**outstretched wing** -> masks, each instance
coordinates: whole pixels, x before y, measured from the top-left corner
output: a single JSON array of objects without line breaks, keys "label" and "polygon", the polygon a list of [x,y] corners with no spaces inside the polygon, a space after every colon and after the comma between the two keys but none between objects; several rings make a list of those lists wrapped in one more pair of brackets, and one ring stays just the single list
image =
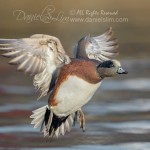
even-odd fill
[{"label": "outstretched wing", "polygon": [[12,58],[9,62],[9,64],[16,65],[17,65],[17,69],[18,71],[22,71],[26,73],[34,76],[34,78],[33,83],[35,87],[40,93],[39,99],[40,98],[46,95],[47,95],[51,81],[52,77],[56,70],[64,64],[66,64],[70,63],[70,58],[66,54],[61,43],[58,38],[52,36],[40,34],[34,34],[36,35],[32,35],[30,38],[14,39],[0,39],[0,50],[5,52],[1,55],[3,56]]},{"label": "outstretched wing", "polygon": [[112,37],[112,28],[110,27],[105,33],[99,36],[95,37],[90,37],[90,35],[87,36],[82,38],[75,47],[74,50],[75,59],[76,58],[86,58],[93,59],[97,60],[101,62],[111,59],[115,58],[118,54],[118,51],[116,49],[118,48],[117,39],[111,39]]}]

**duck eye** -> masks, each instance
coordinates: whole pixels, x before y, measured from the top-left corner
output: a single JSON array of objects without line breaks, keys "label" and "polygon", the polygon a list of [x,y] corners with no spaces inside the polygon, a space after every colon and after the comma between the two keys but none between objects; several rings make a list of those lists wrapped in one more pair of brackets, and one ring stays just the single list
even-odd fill
[{"label": "duck eye", "polygon": [[111,67],[115,67],[114,64],[111,64],[110,68]]}]

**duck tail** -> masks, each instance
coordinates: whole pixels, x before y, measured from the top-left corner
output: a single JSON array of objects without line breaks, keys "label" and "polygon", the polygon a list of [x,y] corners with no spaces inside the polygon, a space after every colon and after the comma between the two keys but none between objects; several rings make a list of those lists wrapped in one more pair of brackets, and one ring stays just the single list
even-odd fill
[{"label": "duck tail", "polygon": [[65,117],[59,117],[57,116],[50,110],[48,105],[45,106],[40,108],[33,111],[32,110],[33,114],[29,117],[34,119],[32,120],[31,124],[34,124],[34,128],[37,128],[41,126],[40,132],[44,133],[44,137],[48,137],[53,138],[53,136],[56,136],[57,138],[61,135],[64,135],[66,132],[67,131],[69,132],[74,123],[75,113],[69,115]]}]

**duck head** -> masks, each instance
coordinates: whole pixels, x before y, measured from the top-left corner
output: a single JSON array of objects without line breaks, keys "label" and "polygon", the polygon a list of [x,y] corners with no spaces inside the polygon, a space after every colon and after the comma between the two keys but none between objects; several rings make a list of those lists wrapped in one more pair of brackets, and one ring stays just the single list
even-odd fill
[{"label": "duck head", "polygon": [[102,78],[107,77],[113,77],[119,74],[128,74],[128,72],[124,70],[121,66],[120,62],[117,60],[107,60],[109,61],[105,61],[97,66],[97,71],[98,75]]}]

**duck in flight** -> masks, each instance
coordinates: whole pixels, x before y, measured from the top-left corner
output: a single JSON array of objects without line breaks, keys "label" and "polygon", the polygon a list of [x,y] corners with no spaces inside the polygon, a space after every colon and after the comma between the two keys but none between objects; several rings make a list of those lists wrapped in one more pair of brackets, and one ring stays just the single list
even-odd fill
[{"label": "duck in flight", "polygon": [[33,76],[33,83],[34,87],[38,90],[40,94],[38,98],[39,99],[49,94],[48,104],[38,109],[34,110],[32,115],[29,117],[33,118],[31,124],[34,124],[34,128],[40,127],[40,131],[46,136],[51,138],[54,136],[58,137],[70,131],[75,121],[75,120],[79,120],[80,128],[85,129],[85,118],[83,113],[82,108],[92,97],[98,88],[100,87],[101,83],[105,77],[113,77],[119,74],[128,74],[121,66],[120,62],[114,59],[118,54],[118,47],[117,40],[112,38],[112,28],[110,27],[105,33],[99,36],[94,37],[86,36],[81,39],[76,45],[74,49],[74,58],[70,58],[66,53],[59,39],[50,35],[38,34],[33,35],[29,38],[15,39],[0,39],[0,50],[5,52],[1,55],[9,58],[13,58],[9,61],[9,64],[17,65],[17,70],[28,74]]}]

